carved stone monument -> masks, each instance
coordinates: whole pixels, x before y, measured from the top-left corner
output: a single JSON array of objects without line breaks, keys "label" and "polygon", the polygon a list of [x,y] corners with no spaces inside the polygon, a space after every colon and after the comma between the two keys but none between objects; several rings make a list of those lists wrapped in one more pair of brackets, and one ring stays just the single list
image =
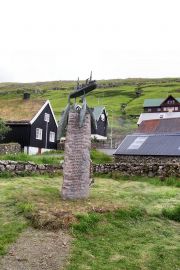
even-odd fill
[{"label": "carved stone monument", "polygon": [[[65,155],[64,159],[63,174],[63,181],[62,190],[61,194],[63,199],[69,199],[69,200],[86,198],[89,196],[90,174],[90,169],[91,163],[90,159],[91,135],[91,123],[95,126],[96,124],[93,113],[88,107],[86,103],[85,95],[89,92],[96,88],[96,82],[91,80],[84,85],[80,86],[78,82],[77,90],[70,94],[68,100],[68,104],[62,116],[59,126],[58,133],[60,138],[66,129]],[[83,102],[82,109],[78,104],[70,105],[70,98],[74,98],[78,97],[83,95]]]}]

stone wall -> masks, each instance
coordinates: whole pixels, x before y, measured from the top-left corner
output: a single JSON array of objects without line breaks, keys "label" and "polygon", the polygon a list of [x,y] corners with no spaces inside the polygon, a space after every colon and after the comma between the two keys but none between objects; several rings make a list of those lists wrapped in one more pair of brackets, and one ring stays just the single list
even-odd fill
[{"label": "stone wall", "polygon": [[21,148],[20,144],[16,143],[9,143],[7,144],[0,144],[0,153],[1,155],[6,154],[16,154],[20,152],[21,152]]},{"label": "stone wall", "polygon": [[135,176],[141,175],[142,176],[147,176],[151,177],[156,176],[162,177],[162,178],[171,176],[176,177],[180,177],[180,158],[170,157],[170,158],[142,157],[122,157],[124,158],[120,158],[118,162],[112,163],[100,165],[94,165],[94,172],[101,173],[118,172],[122,174],[122,175]]},{"label": "stone wall", "polygon": [[22,175],[28,173],[38,173],[42,174],[47,173],[57,173],[62,171],[62,165],[58,165],[40,164],[36,164],[33,162],[24,162],[16,161],[4,160],[0,160],[0,173],[9,172],[16,175]]},{"label": "stone wall", "polygon": [[[156,176],[162,178],[171,176],[180,178],[180,158],[171,158],[161,159],[159,158],[155,159],[147,158],[146,160],[136,158],[127,160],[121,160],[121,162],[101,164],[93,164],[93,172],[102,173],[119,173],[123,175],[134,176],[138,176],[138,175],[151,177]],[[15,175],[23,175],[27,173],[37,173],[41,174],[48,173],[57,173],[62,172],[63,168],[63,164],[57,165],[40,164],[36,164],[33,162],[24,162],[16,161],[0,160],[0,174],[4,172],[10,172]]]}]

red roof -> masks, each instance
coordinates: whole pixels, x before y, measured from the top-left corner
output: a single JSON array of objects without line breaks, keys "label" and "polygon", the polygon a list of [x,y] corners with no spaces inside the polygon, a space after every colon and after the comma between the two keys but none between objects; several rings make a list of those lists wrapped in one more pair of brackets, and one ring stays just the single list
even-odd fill
[{"label": "red roof", "polygon": [[136,133],[143,133],[147,134],[158,133],[180,133],[180,118],[170,118],[168,119],[158,119],[148,120],[142,121],[137,130]]}]

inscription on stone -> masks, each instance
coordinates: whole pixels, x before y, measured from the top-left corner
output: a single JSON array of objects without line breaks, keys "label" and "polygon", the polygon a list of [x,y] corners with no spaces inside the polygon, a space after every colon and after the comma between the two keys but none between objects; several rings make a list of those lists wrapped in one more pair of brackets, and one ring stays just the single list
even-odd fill
[{"label": "inscription on stone", "polygon": [[63,175],[62,198],[65,199],[74,199],[87,198],[89,194],[90,174],[90,155],[89,151],[91,146],[91,125],[90,116],[87,112],[84,123],[83,127],[79,127],[79,112],[69,112],[68,126],[66,135],[65,152],[65,157],[63,169]]}]

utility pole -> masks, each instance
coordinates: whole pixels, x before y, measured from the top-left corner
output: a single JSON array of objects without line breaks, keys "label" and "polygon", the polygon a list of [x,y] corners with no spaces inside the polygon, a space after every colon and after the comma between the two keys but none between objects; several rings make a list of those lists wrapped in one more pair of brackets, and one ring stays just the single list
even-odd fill
[{"label": "utility pole", "polygon": [[47,113],[46,112],[44,116],[44,120],[46,123],[46,131],[45,144],[45,149],[47,149],[47,145],[48,135],[48,124],[50,119],[50,115]]},{"label": "utility pole", "polygon": [[110,135],[111,143],[111,150],[113,147],[113,140],[112,142],[113,131],[112,127],[113,123],[113,110],[109,110],[112,112],[111,126],[111,131]]}]

